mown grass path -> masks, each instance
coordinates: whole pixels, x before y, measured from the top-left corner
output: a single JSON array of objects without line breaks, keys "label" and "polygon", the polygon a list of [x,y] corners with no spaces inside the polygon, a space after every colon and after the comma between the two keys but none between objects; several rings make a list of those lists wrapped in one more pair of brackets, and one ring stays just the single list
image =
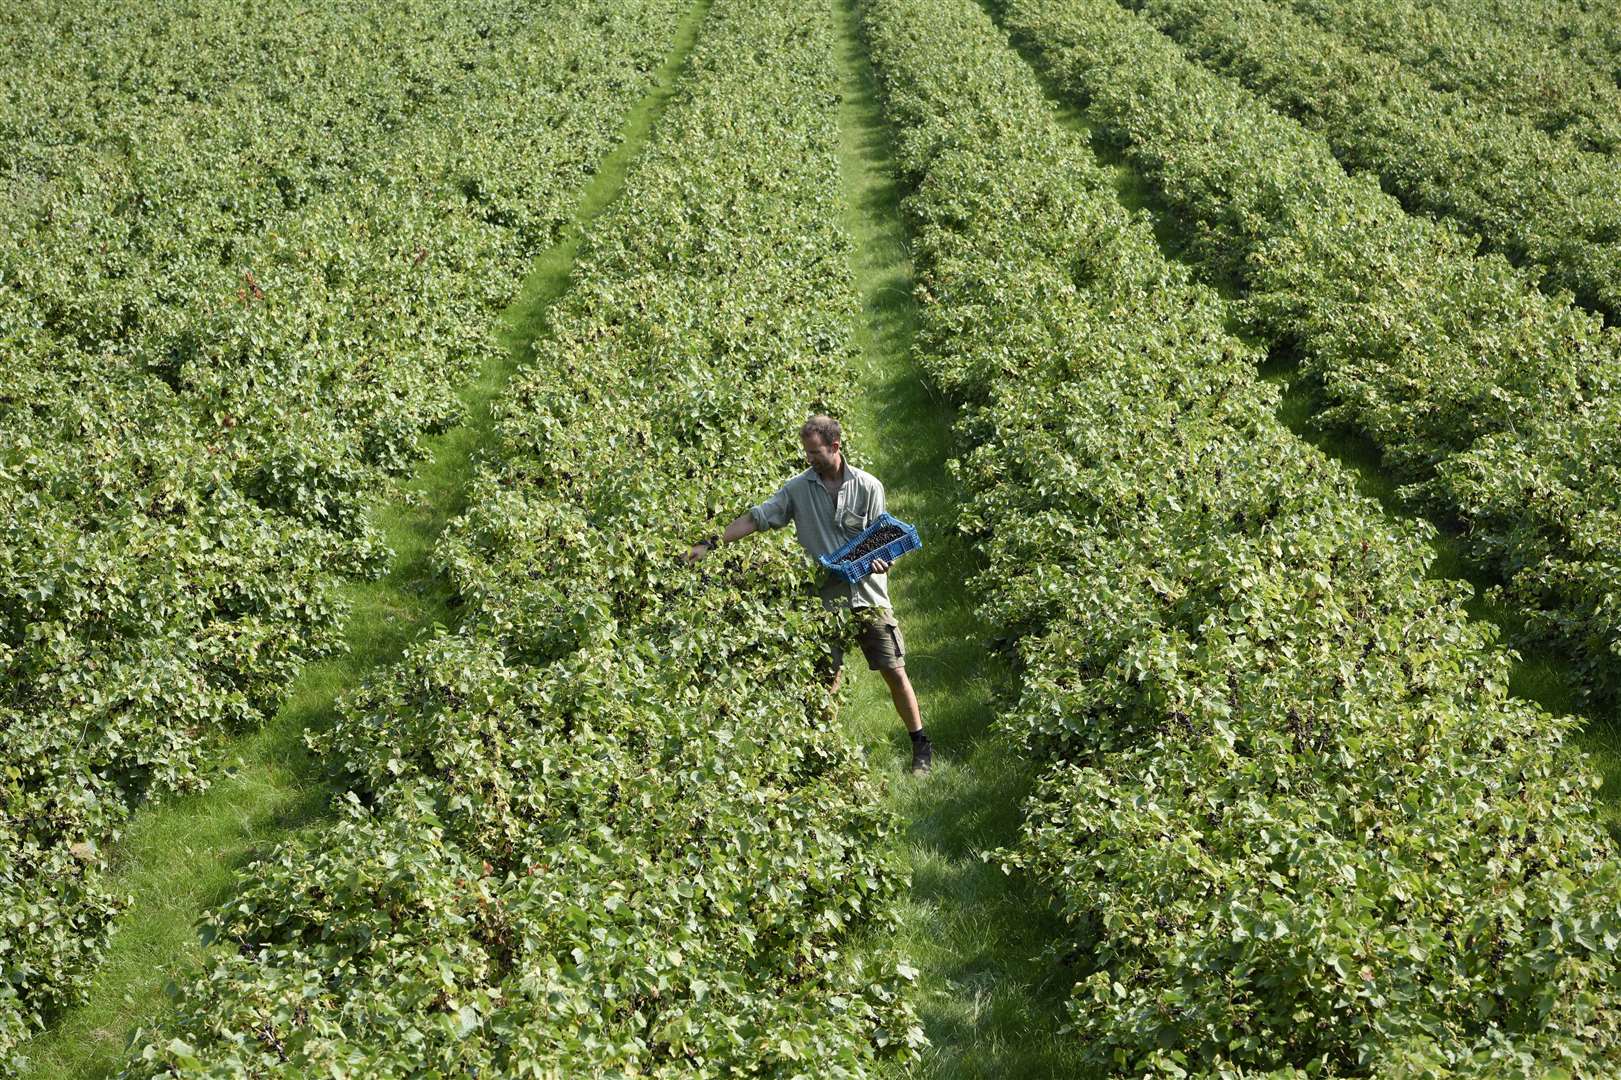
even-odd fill
[{"label": "mown grass path", "polygon": [[132,897],[90,991],[90,999],[23,1048],[33,1078],[102,1078],[118,1071],[131,1033],[163,1008],[165,984],[197,963],[203,952],[194,928],[203,912],[228,898],[238,869],[290,831],[325,815],[336,787],[304,745],[304,732],[329,727],[340,695],[376,669],[395,662],[409,643],[437,625],[455,625],[451,586],[433,565],[433,545],[445,526],[465,508],[465,489],[480,458],[498,448],[490,406],[531,353],[533,341],[545,332],[547,310],[567,287],[584,226],[620,194],[626,173],[674,90],[708,7],[708,0],[695,0],[649,90],[627,115],[617,144],[582,190],[573,219],[556,244],[537,257],[517,297],[501,315],[502,351],[460,393],[467,419],[458,427],[425,440],[428,455],[417,471],[374,509],[375,520],[396,554],[387,575],[379,581],[350,583],[343,590],[352,608],[345,630],[346,654],[307,667],[270,724],[223,747],[220,770],[206,791],[154,804],[137,815],[115,855],[113,888]]},{"label": "mown grass path", "polygon": [[[1043,897],[980,856],[1014,841],[1030,768],[990,728],[998,701],[1011,693],[1011,675],[989,644],[995,632],[976,618],[966,579],[981,566],[971,546],[954,532],[959,494],[945,467],[953,450],[953,410],[924,379],[910,355],[917,317],[908,244],[892,162],[891,134],[881,114],[853,3],[841,0],[834,5],[843,67],[841,126],[846,223],[855,241],[855,274],[862,301],[860,392],[846,427],[855,460],[885,482],[889,511],[919,527],[926,546],[903,560],[893,574],[892,595],[906,640],[908,668],[936,751],[935,771],[925,778],[901,777],[889,787],[905,826],[900,849],[912,875],[912,892],[901,910],[900,947],[919,970],[917,1004],[932,1045],[916,1075],[923,1077],[1054,1077],[1075,1075],[1067,1037],[1060,1033],[1070,980],[1065,966],[1047,952],[1058,936],[1058,923]],[[881,680],[854,654],[846,677],[853,677],[846,717],[880,771],[901,774],[909,761],[910,747]]]}]

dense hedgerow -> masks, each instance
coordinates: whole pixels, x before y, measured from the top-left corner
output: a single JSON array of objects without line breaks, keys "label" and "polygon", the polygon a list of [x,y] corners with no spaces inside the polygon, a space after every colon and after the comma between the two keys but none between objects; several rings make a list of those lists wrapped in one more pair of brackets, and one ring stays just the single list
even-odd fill
[{"label": "dense hedgerow", "polygon": [[1461,17],[1440,5],[1411,0],[1288,0],[1288,5],[1353,46],[1389,55],[1437,90],[1458,93],[1523,117],[1540,130],[1567,138],[1579,146],[1610,155],[1621,149],[1621,89],[1614,79],[1599,74],[1558,50],[1476,18]]},{"label": "dense hedgerow", "polygon": [[0,212],[0,590],[0,1061],[53,1010],[81,995],[120,902],[104,884],[106,853],[135,802],[147,794],[194,786],[211,737],[261,721],[305,662],[339,647],[338,575],[376,572],[388,555],[364,514],[368,499],[420,455],[420,437],[457,419],[456,385],[494,351],[492,310],[511,296],[531,254],[557,234],[579,189],[672,40],[676,4],[555,4],[541,20],[509,3],[360,5],[8,6],[2,28],[9,72],[25,72],[0,102],[0,137],[14,194]]},{"label": "dense hedgerow", "polygon": [[1586,66],[1600,76],[1621,86],[1621,9],[1611,0],[1589,0],[1579,3],[1567,3],[1560,0],[1436,0],[1436,5],[1455,17],[1467,18],[1505,31],[1531,44],[1556,51]]},{"label": "dense hedgerow", "polygon": [[828,715],[828,695],[817,667],[824,622],[801,554],[765,540],[687,568],[677,560],[689,541],[769,492],[797,464],[793,436],[807,411],[842,401],[858,307],[838,210],[837,83],[827,7],[721,0],[709,12],[685,77],[616,202],[588,228],[570,291],[549,311],[547,335],[497,407],[503,457],[483,470],[437,551],[467,604],[464,626],[414,647],[405,661],[350,698],[319,748],[354,778],[341,821],[306,833],[247,870],[239,895],[212,915],[210,930],[224,945],[180,997],[178,1014],[135,1057],[128,1076],[305,1076],[341,1068],[357,1075],[665,1076],[861,1076],[886,1059],[913,1061],[922,1035],[901,993],[912,971],[893,957],[852,950],[856,930],[882,928],[903,884],[885,840],[893,825],[860,753]]},{"label": "dense hedgerow", "polygon": [[1621,1062],[1621,995],[1612,949],[1621,937],[1621,869],[1591,811],[1591,776],[1565,741],[1566,723],[1507,697],[1508,661],[1463,610],[1459,586],[1426,578],[1428,527],[1386,519],[1343,469],[1291,434],[1276,417],[1277,390],[1257,380],[1255,353],[1225,333],[1222,303],[1159,254],[1149,221],[1126,213],[1084,144],[1063,131],[1029,71],[977,6],[965,0],[869,0],[864,19],[888,114],[898,127],[925,314],[919,355],[963,407],[960,473],[974,493],[961,518],[990,560],[974,583],[988,619],[1016,634],[1021,695],[1001,726],[1044,762],[1018,846],[1004,857],[1052,887],[1075,932],[1055,948],[1081,957],[1070,1018],[1093,1066],[1115,1075],[1549,1075],[1552,1068],[1609,1076]]},{"label": "dense hedgerow", "polygon": [[1347,177],[1320,139],[1267,109],[1244,91],[1193,64],[1143,19],[1104,0],[1015,0],[1006,7],[1009,25],[1036,45],[1066,88],[1085,97],[1089,111],[1190,227],[1197,256],[1247,287],[1247,314],[1265,334],[1297,352],[1307,373],[1320,383],[1330,404],[1323,421],[1348,425],[1372,437],[1416,504],[1456,524],[1469,556],[1504,582],[1498,597],[1525,617],[1528,632],[1574,652],[1603,696],[1614,695],[1621,644],[1621,570],[1604,538],[1613,532],[1621,483],[1621,335],[1566,301],[1548,298],[1498,256],[1474,257],[1474,242],[1434,222],[1407,215],[1369,176]]},{"label": "dense hedgerow", "polygon": [[1231,77],[1323,137],[1349,170],[1371,172],[1411,207],[1455,219],[1480,234],[1489,248],[1533,265],[1550,291],[1571,289],[1581,302],[1614,320],[1621,318],[1621,172],[1609,156],[1584,152],[1535,128],[1530,122],[1475,102],[1468,94],[1436,92],[1392,59],[1356,50],[1304,18],[1258,0],[1214,4],[1201,0],[1131,0],[1129,5],[1172,36],[1196,59]]}]

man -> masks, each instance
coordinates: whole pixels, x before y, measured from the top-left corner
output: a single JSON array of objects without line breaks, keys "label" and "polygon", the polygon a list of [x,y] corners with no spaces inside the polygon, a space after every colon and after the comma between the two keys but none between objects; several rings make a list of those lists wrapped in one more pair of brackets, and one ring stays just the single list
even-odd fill
[{"label": "man", "polygon": [[[810,467],[784,484],[770,499],[732,521],[720,534],[693,545],[684,559],[695,563],[721,544],[735,542],[754,532],[780,528],[793,520],[798,541],[813,559],[836,550],[868,527],[885,510],[883,485],[871,475],[848,464],[841,455],[841,425],[829,416],[817,415],[804,422],[799,437]],[[879,672],[889,687],[894,707],[912,739],[912,772],[925,774],[932,765],[932,746],[922,724],[917,702],[904,667],[904,641],[892,612],[887,591],[887,561],[874,560],[873,573],[853,585],[829,573],[821,586],[822,602],[829,610],[848,606],[859,630],[858,641],[870,668]],[[833,691],[837,689],[842,672],[843,646],[835,645]]]}]

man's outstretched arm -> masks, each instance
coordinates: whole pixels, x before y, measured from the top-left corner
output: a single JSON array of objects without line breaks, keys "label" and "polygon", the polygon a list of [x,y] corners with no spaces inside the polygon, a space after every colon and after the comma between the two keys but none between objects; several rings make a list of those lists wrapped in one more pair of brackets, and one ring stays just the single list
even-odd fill
[{"label": "man's outstretched arm", "polygon": [[[750,513],[744,513],[728,524],[720,535],[722,543],[731,543],[759,530]],[[698,561],[710,552],[713,546],[707,541],[701,541],[692,546],[684,557],[684,562],[691,563]]]}]

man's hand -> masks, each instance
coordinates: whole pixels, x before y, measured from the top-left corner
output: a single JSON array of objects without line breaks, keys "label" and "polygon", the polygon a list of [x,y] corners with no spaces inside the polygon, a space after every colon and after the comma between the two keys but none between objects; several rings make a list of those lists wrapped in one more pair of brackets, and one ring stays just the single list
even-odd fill
[{"label": "man's hand", "polygon": [[891,565],[889,561],[882,559],[874,559],[870,565],[872,574],[883,574],[887,573]]},{"label": "man's hand", "polygon": [[682,562],[689,565],[699,561],[723,543],[733,543],[758,530],[750,513],[744,513],[727,525],[723,531],[693,545],[682,557]]}]

